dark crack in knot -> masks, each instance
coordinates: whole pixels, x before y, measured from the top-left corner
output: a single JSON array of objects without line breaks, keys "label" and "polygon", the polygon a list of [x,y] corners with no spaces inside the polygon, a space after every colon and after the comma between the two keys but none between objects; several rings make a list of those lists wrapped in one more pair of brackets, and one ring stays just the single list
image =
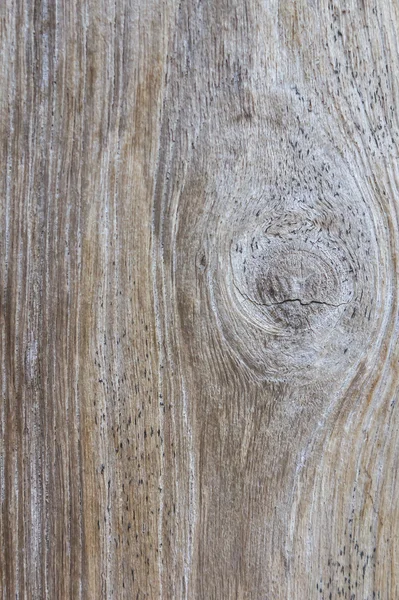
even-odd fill
[{"label": "dark crack in knot", "polygon": [[330,303],[325,301],[315,300],[310,300],[309,302],[305,302],[299,298],[291,298],[285,299],[281,301],[277,301],[268,303],[262,302],[258,302],[254,300],[240,290],[238,286],[233,282],[234,286],[237,290],[240,295],[247,300],[253,304],[257,306],[268,307],[272,307],[285,304],[292,303],[298,303],[302,306],[309,306],[313,304],[322,305],[337,308],[341,306],[346,305],[350,303],[350,301],[343,302],[339,303]]},{"label": "dark crack in knot", "polygon": [[308,302],[305,302],[298,298],[291,298],[280,301],[278,301],[271,303],[259,303],[260,305],[265,306],[270,306],[281,305],[281,304],[298,302],[302,306],[308,306],[314,304],[329,306],[334,307],[339,307],[343,305],[349,304],[349,301],[336,304],[323,301],[316,300],[312,300]]}]

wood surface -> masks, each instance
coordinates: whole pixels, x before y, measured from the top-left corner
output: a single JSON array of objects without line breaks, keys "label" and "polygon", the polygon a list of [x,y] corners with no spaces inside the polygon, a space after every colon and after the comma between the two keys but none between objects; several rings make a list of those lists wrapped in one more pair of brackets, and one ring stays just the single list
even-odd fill
[{"label": "wood surface", "polygon": [[114,0],[3,0],[0,5],[1,327],[0,477],[0,600],[184,600],[395,600],[399,598],[398,248],[399,244],[399,3],[395,0]]}]

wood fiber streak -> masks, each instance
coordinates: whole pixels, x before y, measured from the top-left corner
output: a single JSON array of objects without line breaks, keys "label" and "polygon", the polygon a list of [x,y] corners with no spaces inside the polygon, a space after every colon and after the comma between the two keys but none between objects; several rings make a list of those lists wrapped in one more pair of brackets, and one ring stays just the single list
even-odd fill
[{"label": "wood fiber streak", "polygon": [[20,0],[4,0],[0,6],[0,108],[1,220],[0,600],[124,599],[129,600],[394,600],[399,598],[398,362],[399,144],[399,5],[392,0],[240,0],[146,0]]}]

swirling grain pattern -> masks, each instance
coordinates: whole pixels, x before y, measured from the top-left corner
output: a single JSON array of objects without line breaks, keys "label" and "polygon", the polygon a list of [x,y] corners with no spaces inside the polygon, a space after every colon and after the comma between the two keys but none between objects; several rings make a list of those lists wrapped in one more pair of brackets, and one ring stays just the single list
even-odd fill
[{"label": "swirling grain pattern", "polygon": [[0,7],[1,238],[0,600],[120,600],[394,600],[399,598],[398,368],[399,144],[399,5],[392,0],[222,0],[148,1],[4,0]]}]

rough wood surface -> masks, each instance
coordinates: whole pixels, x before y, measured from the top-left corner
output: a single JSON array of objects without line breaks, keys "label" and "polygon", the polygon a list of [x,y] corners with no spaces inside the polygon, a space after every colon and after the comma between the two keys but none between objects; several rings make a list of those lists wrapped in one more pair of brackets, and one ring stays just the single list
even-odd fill
[{"label": "rough wood surface", "polygon": [[2,0],[0,7],[1,248],[0,563],[0,599],[253,600],[394,600],[399,598],[398,360],[399,128],[399,4],[393,0],[216,0],[114,0]]}]

